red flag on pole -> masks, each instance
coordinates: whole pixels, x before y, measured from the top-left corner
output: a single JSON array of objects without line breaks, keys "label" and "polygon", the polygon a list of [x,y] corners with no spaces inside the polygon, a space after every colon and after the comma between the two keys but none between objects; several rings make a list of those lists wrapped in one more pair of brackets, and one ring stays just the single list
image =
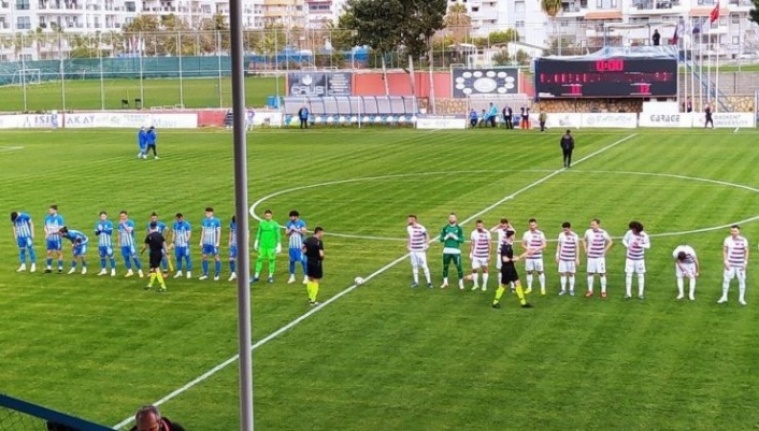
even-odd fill
[{"label": "red flag on pole", "polygon": [[672,38],[670,44],[673,45],[678,45],[679,37],[678,35],[679,25],[675,27],[675,30]]},{"label": "red flag on pole", "polygon": [[719,13],[720,15],[719,6],[719,2],[718,0],[715,6],[710,13],[710,24],[713,23],[719,19]]}]

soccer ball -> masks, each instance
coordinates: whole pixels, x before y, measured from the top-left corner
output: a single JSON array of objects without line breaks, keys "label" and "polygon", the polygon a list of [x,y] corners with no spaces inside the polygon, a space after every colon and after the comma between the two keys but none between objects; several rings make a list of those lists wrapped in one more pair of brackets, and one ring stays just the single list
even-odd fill
[{"label": "soccer ball", "polygon": [[362,277],[359,276],[354,279],[354,283],[358,286],[362,285],[365,281]]}]

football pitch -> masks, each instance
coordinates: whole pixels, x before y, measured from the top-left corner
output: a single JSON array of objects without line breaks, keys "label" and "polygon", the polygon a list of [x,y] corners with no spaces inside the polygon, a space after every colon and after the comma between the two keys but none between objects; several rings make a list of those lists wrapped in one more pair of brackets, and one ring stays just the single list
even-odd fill
[{"label": "football pitch", "polygon": [[[250,201],[260,215],[269,207],[283,224],[290,209],[298,209],[310,228],[325,227],[325,273],[317,309],[309,308],[303,284],[287,284],[287,256],[279,255],[274,284],[255,284],[252,289],[256,427],[263,430],[734,430],[754,428],[759,423],[756,324],[759,313],[759,279],[749,263],[747,306],[738,305],[735,280],[727,304],[718,305],[722,279],[722,243],[732,223],[740,223],[753,251],[759,239],[759,184],[755,130],[576,131],[575,166],[562,171],[558,130],[545,133],[485,129],[459,132],[374,129],[316,129],[306,131],[257,130],[249,134]],[[29,212],[36,222],[38,267],[42,260],[41,222],[49,204],[57,204],[68,226],[91,235],[99,211],[128,210],[142,232],[153,210],[166,222],[181,211],[197,230],[205,207],[213,205],[226,231],[234,207],[231,133],[227,131],[159,131],[160,160],[137,160],[134,131],[55,131],[5,132],[0,137],[0,207],[6,216],[0,250],[0,391],[111,426],[124,421],[141,405],[162,400],[162,412],[191,430],[226,431],[238,428],[238,373],[236,360],[187,385],[237,354],[236,285],[227,281],[227,247],[222,246],[222,281],[199,281],[199,250],[194,247],[195,279],[168,280],[168,294],[144,290],[145,280],[127,278],[119,256],[119,277],[99,277],[95,246],[89,249],[90,274],[72,275],[16,273],[17,252],[7,214],[14,209]],[[492,277],[487,292],[441,288],[441,246],[434,241],[428,253],[435,289],[410,288],[411,272],[405,249],[406,215],[413,213],[436,236],[451,211],[457,213],[468,236],[479,217],[490,227],[504,216],[512,220],[520,235],[534,216],[550,241],[546,255],[548,295],[530,294],[533,309],[521,309],[515,296],[506,293],[499,310],[490,307],[495,288]],[[607,258],[609,298],[584,298],[585,273],[577,273],[577,297],[557,296],[559,280],[553,257],[561,223],[568,220],[581,235],[595,216],[616,240]],[[647,255],[646,300],[624,300],[624,249],[619,239],[632,219],[643,222],[653,244]],[[687,242],[698,252],[702,267],[695,301],[677,301],[672,249]],[[355,276],[370,277],[364,286],[352,287]]]},{"label": "football pitch", "polygon": [[[66,81],[62,84],[59,80],[26,86],[27,111],[34,111],[64,110],[64,100],[66,110],[79,110],[122,109],[121,100],[128,100],[130,108],[135,108],[134,99],[142,98],[144,108],[156,107],[177,106],[183,102],[185,108],[209,108],[230,107],[232,102],[231,83],[230,78],[224,76],[221,81],[217,78],[155,79],[144,79],[141,89],[140,79],[106,79],[101,83],[98,79]],[[284,95],[285,77],[257,77],[246,77],[246,101],[251,106],[264,106],[267,102],[266,98],[277,94]],[[0,86],[0,112],[20,112],[24,110],[24,91],[22,86]]]}]

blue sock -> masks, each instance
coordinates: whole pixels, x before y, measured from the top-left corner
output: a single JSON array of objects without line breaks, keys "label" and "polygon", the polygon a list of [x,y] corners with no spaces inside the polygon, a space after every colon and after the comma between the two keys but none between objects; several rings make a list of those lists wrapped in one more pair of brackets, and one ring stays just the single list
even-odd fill
[{"label": "blue sock", "polygon": [[125,257],[124,262],[125,266],[127,270],[131,270],[132,268],[131,258],[127,257]]},{"label": "blue sock", "polygon": [[46,258],[46,265],[49,269],[52,265],[52,258]]},{"label": "blue sock", "polygon": [[209,265],[207,260],[203,260],[202,263],[202,267],[203,275],[206,275],[207,277],[208,273]]},{"label": "blue sock", "polygon": [[135,258],[134,259],[134,264],[136,268],[138,271],[142,269],[141,261],[139,259]]},{"label": "blue sock", "polygon": [[175,266],[177,271],[181,271],[182,269],[182,259],[180,258],[175,258]]},{"label": "blue sock", "polygon": [[234,273],[235,271],[236,273],[236,261],[234,260],[230,260],[229,263],[230,272]]},{"label": "blue sock", "polygon": [[221,269],[221,261],[217,260],[216,259],[214,267],[215,271],[215,276],[219,277]]},{"label": "blue sock", "polygon": [[[77,261],[75,260],[76,259],[72,260],[71,264],[71,268],[74,268],[75,269],[77,265]],[[61,262],[60,260],[59,262]]]},{"label": "blue sock", "polygon": [[100,264],[101,270],[105,270],[106,268],[106,259],[103,257],[101,257],[100,260]]},{"label": "blue sock", "polygon": [[82,267],[85,268],[87,267],[87,263],[85,259],[82,259]]},{"label": "blue sock", "polygon": [[111,269],[115,269],[116,267],[116,262],[115,258],[110,258],[110,263]]},{"label": "blue sock", "polygon": [[166,263],[168,262],[166,257],[164,257],[161,262],[161,267],[163,271],[166,271],[167,269],[168,264]]},{"label": "blue sock", "polygon": [[29,256],[31,263],[36,263],[36,253],[33,247],[29,247]]},{"label": "blue sock", "polygon": [[59,259],[58,262],[58,268],[61,269],[63,268],[63,259]]},{"label": "blue sock", "polygon": [[21,264],[25,264],[26,260],[26,250],[22,248],[19,252],[19,259]]},{"label": "blue sock", "polygon": [[192,261],[190,255],[186,256],[186,264],[185,266],[187,271],[192,271]]},{"label": "blue sock", "polygon": [[307,264],[306,260],[301,260],[302,268],[304,276],[307,274]]},{"label": "blue sock", "polygon": [[291,260],[289,263],[289,272],[292,276],[293,275],[295,274],[296,262]]}]

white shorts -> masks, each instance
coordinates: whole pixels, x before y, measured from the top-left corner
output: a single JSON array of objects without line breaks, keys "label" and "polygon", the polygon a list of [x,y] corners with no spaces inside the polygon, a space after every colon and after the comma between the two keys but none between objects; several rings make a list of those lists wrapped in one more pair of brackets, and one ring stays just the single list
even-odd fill
[{"label": "white shorts", "polygon": [[537,272],[543,272],[543,266],[544,268],[543,260],[542,258],[538,258],[532,259],[528,258],[526,259],[525,260],[525,270],[528,272],[534,271]]},{"label": "white shorts", "polygon": [[745,280],[746,274],[744,267],[730,267],[724,271],[724,278],[730,280],[736,278],[741,281]]},{"label": "white shorts", "polygon": [[605,257],[600,257],[598,258],[588,258],[587,263],[587,273],[592,274],[606,274],[605,263]]},{"label": "white shorts", "polygon": [[471,266],[473,270],[476,270],[482,268],[487,269],[489,266],[489,259],[487,258],[483,258],[473,257],[471,260]]},{"label": "white shorts", "polygon": [[571,261],[559,260],[558,267],[558,272],[562,274],[566,273],[570,273],[572,274],[576,273],[576,265],[575,261]]},{"label": "white shorts", "polygon": [[426,251],[410,251],[410,258],[412,267],[421,267],[423,268],[427,266],[427,256]]},{"label": "white shorts", "polygon": [[687,277],[689,278],[695,276],[696,270],[695,263],[678,263],[675,265],[676,271],[676,277],[679,278]]},{"label": "white shorts", "polygon": [[646,274],[645,261],[644,259],[638,260],[626,259],[625,270],[627,274],[635,273],[640,274]]}]

